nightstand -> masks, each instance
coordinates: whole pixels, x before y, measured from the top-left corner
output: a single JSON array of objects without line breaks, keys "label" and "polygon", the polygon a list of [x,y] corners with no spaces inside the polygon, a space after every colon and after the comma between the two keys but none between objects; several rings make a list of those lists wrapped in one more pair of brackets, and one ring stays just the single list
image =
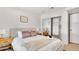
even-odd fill
[{"label": "nightstand", "polygon": [[46,31],[44,32],[43,33],[44,36],[48,36],[50,34]]},{"label": "nightstand", "polygon": [[11,45],[13,38],[0,38],[0,51],[9,49],[10,47],[11,49]]},{"label": "nightstand", "polygon": [[38,35],[42,35],[42,33],[40,32],[37,33]]}]

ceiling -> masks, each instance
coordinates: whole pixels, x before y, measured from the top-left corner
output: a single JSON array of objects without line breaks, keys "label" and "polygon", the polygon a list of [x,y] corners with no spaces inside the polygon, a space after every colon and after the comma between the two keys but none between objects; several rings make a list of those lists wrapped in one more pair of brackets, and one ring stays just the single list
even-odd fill
[{"label": "ceiling", "polygon": [[48,11],[49,7],[30,7],[26,8],[20,8],[34,13],[40,14],[46,11]]},{"label": "ceiling", "polygon": [[41,14],[46,13],[46,12],[55,10],[65,8],[63,7],[14,7],[14,9],[23,10],[21,11],[26,11],[37,14]]}]

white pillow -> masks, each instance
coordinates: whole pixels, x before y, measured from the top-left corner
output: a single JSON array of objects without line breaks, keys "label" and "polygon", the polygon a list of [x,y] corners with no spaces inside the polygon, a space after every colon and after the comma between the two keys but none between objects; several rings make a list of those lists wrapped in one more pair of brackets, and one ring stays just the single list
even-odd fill
[{"label": "white pillow", "polygon": [[22,38],[22,32],[20,31],[18,31],[18,37],[21,38]]}]

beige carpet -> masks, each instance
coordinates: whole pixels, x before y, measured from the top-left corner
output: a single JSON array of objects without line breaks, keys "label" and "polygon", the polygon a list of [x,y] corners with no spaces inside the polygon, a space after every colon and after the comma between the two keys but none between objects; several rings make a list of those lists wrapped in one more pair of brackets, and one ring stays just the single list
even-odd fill
[{"label": "beige carpet", "polygon": [[69,44],[64,47],[64,51],[79,51],[79,44],[75,44],[71,43]]}]

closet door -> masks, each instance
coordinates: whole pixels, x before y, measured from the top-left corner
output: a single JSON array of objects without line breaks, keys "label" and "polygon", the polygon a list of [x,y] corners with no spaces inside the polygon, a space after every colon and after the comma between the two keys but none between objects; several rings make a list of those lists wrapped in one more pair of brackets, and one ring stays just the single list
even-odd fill
[{"label": "closet door", "polygon": [[60,31],[61,33],[60,29],[61,31],[60,26],[61,28],[60,19],[61,21],[60,17],[54,17],[53,20],[53,36],[56,36],[54,37],[60,38]]},{"label": "closet door", "polygon": [[50,36],[51,34],[51,18],[46,18],[42,20],[42,30],[43,32],[47,31],[49,34]]},{"label": "closet door", "polygon": [[78,43],[79,45],[79,13],[74,14],[70,15],[70,42],[74,43]]}]

